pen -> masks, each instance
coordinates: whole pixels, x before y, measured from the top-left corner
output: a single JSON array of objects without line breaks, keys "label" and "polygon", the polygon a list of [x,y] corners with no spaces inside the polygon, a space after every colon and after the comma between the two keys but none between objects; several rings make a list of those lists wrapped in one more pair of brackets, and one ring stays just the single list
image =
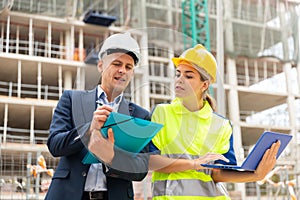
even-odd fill
[{"label": "pen", "polygon": [[95,102],[99,105],[97,106],[102,106],[104,104],[98,100]]}]

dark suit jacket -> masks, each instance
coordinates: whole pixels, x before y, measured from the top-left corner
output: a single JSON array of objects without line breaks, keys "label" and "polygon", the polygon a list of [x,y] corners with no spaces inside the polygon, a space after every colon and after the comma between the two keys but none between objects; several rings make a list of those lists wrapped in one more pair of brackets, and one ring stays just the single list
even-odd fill
[{"label": "dark suit jacket", "polygon": [[[87,175],[90,165],[82,164],[82,160],[87,152],[86,146],[88,139],[85,134],[89,128],[96,106],[96,89],[89,91],[78,91],[66,90],[62,95],[55,110],[50,127],[50,133],[47,144],[52,155],[56,157],[61,157],[45,199],[50,200],[59,200],[64,199],[81,200],[83,193]],[[104,170],[107,180],[108,198],[111,200],[126,200],[133,199],[133,190],[132,181],[141,181],[147,175],[149,158],[148,153],[148,147],[146,147],[141,154],[134,156],[115,148],[115,155],[111,167],[104,166]],[[150,116],[149,112],[133,103],[122,98],[118,112],[140,118],[149,120]]]}]

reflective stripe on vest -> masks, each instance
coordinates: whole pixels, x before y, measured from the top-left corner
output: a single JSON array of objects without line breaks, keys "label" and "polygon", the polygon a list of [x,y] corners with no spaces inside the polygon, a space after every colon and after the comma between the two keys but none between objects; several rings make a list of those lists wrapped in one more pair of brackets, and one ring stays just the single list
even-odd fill
[{"label": "reflective stripe on vest", "polygon": [[[182,179],[180,180],[172,180],[156,181],[155,185],[155,189],[152,194],[153,197],[156,198],[158,197],[167,198],[166,196],[170,196],[170,199],[173,199],[173,197],[177,199],[188,199],[190,196],[190,199],[194,199],[196,197],[206,197],[209,199],[213,198],[214,199],[228,199],[228,197],[226,197],[219,191],[214,182],[210,181],[205,183],[204,182],[200,180],[188,179]],[[200,189],[195,189],[198,188]]]}]

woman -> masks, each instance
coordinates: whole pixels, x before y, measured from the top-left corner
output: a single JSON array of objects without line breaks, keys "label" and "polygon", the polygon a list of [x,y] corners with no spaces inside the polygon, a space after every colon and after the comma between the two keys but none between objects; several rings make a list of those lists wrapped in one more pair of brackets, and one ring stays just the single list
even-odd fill
[{"label": "woman", "polygon": [[258,167],[255,172],[247,172],[224,170],[215,170],[207,169],[201,166],[202,164],[214,161],[218,163],[226,162],[230,164],[236,164],[233,146],[232,127],[228,119],[214,113],[215,103],[207,93],[209,87],[216,79],[217,65],[214,56],[201,45],[196,45],[195,47],[187,50],[178,58],[173,58],[172,60],[176,67],[175,90],[176,98],[169,104],[162,104],[157,106],[154,111],[152,117],[152,121],[164,124],[162,130],[153,138],[150,151],[155,152],[150,157],[150,169],[154,171],[152,176],[153,188],[153,200],[168,199],[185,199],[230,199],[225,193],[221,191],[216,183],[221,182],[250,182],[260,180],[274,167],[276,160],[276,156],[280,143],[274,143],[271,148],[267,150]]}]

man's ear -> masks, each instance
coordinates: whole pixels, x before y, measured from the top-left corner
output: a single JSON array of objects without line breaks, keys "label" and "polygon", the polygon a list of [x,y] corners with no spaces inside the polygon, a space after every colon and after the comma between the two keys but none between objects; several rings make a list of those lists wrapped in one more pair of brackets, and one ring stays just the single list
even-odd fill
[{"label": "man's ear", "polygon": [[97,66],[99,73],[101,74],[103,70],[103,61],[101,60],[99,60]]}]

